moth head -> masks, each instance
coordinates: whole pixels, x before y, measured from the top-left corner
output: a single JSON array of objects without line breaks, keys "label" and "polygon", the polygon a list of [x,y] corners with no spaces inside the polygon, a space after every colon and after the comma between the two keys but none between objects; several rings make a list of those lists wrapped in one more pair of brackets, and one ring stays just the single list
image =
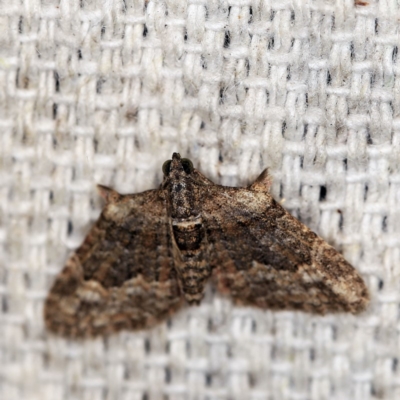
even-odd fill
[{"label": "moth head", "polygon": [[165,177],[169,177],[172,173],[179,174],[183,174],[190,175],[194,170],[193,164],[190,159],[185,158],[181,158],[179,153],[173,153],[172,160],[165,161],[162,167],[163,172]]}]

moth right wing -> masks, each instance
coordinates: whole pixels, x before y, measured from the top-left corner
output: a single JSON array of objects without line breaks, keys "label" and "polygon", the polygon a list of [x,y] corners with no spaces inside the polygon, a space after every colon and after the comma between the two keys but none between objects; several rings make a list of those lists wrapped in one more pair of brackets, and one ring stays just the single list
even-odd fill
[{"label": "moth right wing", "polygon": [[165,319],[183,303],[175,271],[171,248],[166,205],[159,189],[132,195],[121,195],[110,189],[99,186],[100,190],[107,203],[95,226],[91,229],[82,245],[70,258],[64,268],[57,277],[48,295],[44,308],[45,322],[49,330],[65,337],[80,338],[107,335],[123,329],[134,330],[148,328]]},{"label": "moth right wing", "polygon": [[204,187],[202,214],[206,229],[209,246],[210,261],[218,287],[223,293],[230,294],[238,304],[249,305],[278,310],[300,310],[324,314],[325,312],[348,311],[354,313],[364,310],[369,300],[368,291],[362,279],[354,268],[332,247],[292,216],[276,202],[266,190],[270,186],[266,172],[249,188],[232,188],[220,186]]}]

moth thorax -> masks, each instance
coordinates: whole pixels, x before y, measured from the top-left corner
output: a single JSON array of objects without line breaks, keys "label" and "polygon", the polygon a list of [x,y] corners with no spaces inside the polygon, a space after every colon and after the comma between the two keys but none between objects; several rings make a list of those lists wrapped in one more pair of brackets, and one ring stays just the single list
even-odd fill
[{"label": "moth thorax", "polygon": [[171,214],[172,218],[177,219],[194,219],[199,212],[199,203],[197,193],[193,185],[190,181],[181,179],[176,181],[172,181],[170,187],[170,198]]}]

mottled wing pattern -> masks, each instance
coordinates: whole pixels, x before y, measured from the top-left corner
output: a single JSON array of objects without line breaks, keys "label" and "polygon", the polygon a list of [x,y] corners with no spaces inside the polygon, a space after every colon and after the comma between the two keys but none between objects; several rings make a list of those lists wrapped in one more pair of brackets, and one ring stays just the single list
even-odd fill
[{"label": "mottled wing pattern", "polygon": [[204,187],[203,220],[206,227],[207,237],[210,248],[210,262],[214,270],[214,276],[221,291],[232,296],[238,304],[249,305],[278,310],[289,309],[321,313],[340,311],[349,311],[355,313],[362,311],[368,303],[368,293],[363,281],[354,268],[338,252],[300,222],[293,217],[265,191],[260,190],[264,179],[266,188],[268,184],[266,173],[249,188],[231,188],[220,186]]},{"label": "mottled wing pattern", "polygon": [[182,304],[182,300],[171,253],[171,244],[165,200],[160,196],[161,191],[153,190],[137,194],[124,196],[104,187],[99,187],[108,202],[96,224],[91,230],[80,248],[73,254],[60,274],[56,278],[45,304],[45,321],[49,330],[66,337],[75,338],[109,334],[124,329],[140,329],[150,327],[164,319]]}]

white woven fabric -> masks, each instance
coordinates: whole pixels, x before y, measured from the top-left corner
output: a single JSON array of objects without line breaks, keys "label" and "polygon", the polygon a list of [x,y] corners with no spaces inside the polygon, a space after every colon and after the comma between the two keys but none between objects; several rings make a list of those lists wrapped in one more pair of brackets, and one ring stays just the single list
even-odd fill
[{"label": "white woven fabric", "polygon": [[[400,399],[400,283],[400,109],[399,6],[395,0],[370,0],[367,5],[355,7],[352,0],[168,0],[164,1],[124,0],[0,0],[0,398],[4,400],[119,399],[139,400],[348,399]],[[154,330],[135,333],[125,332],[106,339],[74,343],[46,334],[42,317],[43,301],[55,275],[61,270],[69,253],[78,246],[101,209],[94,183],[108,184],[124,193],[153,188],[162,181],[161,164],[175,151],[179,152],[215,182],[230,185],[248,184],[267,165],[274,178],[273,192],[289,210],[338,249],[363,274],[373,298],[369,310],[361,316],[340,315],[321,317],[289,312],[278,313],[233,307],[229,300],[209,291],[201,307],[187,308]]]}]

